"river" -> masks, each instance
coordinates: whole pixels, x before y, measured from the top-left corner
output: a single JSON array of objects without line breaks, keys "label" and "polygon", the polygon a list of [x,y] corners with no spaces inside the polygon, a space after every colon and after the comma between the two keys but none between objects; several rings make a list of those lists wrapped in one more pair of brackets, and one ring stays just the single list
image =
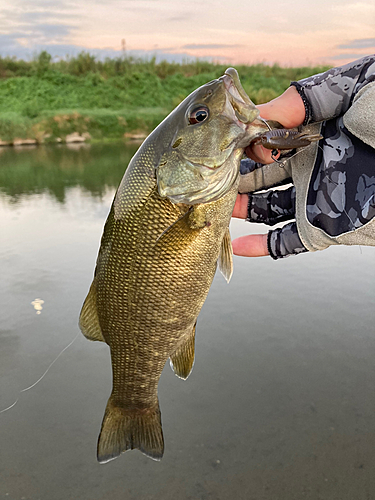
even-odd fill
[{"label": "river", "polygon": [[[135,450],[103,466],[96,463],[96,442],[111,385],[110,352],[105,344],[88,342],[77,330],[79,312],[91,281],[103,226],[117,185],[136,147],[119,144],[0,149],[0,305],[0,411],[18,401],[15,406],[0,414],[0,498],[15,500],[152,500],[302,500],[364,500],[375,498],[375,247],[338,247],[281,260],[234,258],[234,275],[229,285],[217,274],[197,324],[196,359],[193,372],[186,382],[176,378],[167,364],[160,380],[159,391],[166,451],[162,462],[154,462]],[[267,229],[233,219],[231,226],[232,237]],[[73,344],[61,354],[42,380],[30,390],[20,392],[37,381],[66,346],[76,338]]]}]

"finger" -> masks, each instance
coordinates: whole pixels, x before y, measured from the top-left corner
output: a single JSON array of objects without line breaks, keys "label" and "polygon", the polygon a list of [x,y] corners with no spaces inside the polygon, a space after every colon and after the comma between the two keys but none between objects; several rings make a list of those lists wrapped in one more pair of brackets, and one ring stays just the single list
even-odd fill
[{"label": "finger", "polygon": [[[250,144],[245,150],[245,154],[254,161],[258,163],[267,164],[273,163],[274,159],[272,157],[272,151],[263,147],[263,146],[259,144],[255,145]],[[273,157],[277,158],[281,154],[279,153]]]},{"label": "finger", "polygon": [[[273,225],[277,223],[295,218],[295,201],[296,193],[295,186],[292,186],[285,190],[271,190],[264,193],[248,194],[247,212],[246,219],[251,222],[263,223],[269,225]],[[244,200],[240,200],[239,210],[243,211],[245,202]]]},{"label": "finger", "polygon": [[235,205],[233,210],[232,217],[244,219],[247,217],[248,210],[248,206],[249,198],[247,194],[238,194],[236,200]]},{"label": "finger", "polygon": [[257,106],[260,112],[261,117],[268,120],[275,120],[282,124],[286,128],[291,128],[299,126],[304,122],[306,115],[306,111],[304,103],[295,86],[291,86],[281,95],[267,103]]},{"label": "finger", "polygon": [[239,256],[255,257],[266,256],[270,254],[267,247],[267,234],[258,234],[256,235],[250,235],[237,238],[232,241],[233,253]]}]

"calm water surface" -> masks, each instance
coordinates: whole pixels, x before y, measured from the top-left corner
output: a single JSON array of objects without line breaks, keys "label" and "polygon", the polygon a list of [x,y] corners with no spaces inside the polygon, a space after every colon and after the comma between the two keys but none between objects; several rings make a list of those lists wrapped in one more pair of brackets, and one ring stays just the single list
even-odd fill
[{"label": "calm water surface", "polygon": [[[230,285],[218,274],[198,320],[195,368],[188,381],[182,381],[166,366],[160,382],[159,393],[166,449],[162,462],[154,462],[134,450],[103,466],[96,463],[96,442],[112,381],[108,346],[89,342],[80,335],[71,347],[57,360],[43,380],[28,392],[19,393],[37,380],[66,345],[78,334],[77,318],[92,278],[101,233],[114,192],[135,149],[119,145],[95,145],[74,148],[0,149],[0,254],[1,270],[0,299],[0,411],[21,397],[12,409],[0,415],[0,498],[15,500],[183,499],[310,500],[360,500],[375,499],[375,248],[340,247],[275,262],[269,258],[253,259],[235,258],[235,271]],[[265,229],[238,221],[232,221],[232,237]]]}]

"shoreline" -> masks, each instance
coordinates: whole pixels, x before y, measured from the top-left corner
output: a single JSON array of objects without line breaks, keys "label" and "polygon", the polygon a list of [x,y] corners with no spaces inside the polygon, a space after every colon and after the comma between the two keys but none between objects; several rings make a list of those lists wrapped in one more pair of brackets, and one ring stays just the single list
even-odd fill
[{"label": "shoreline", "polygon": [[143,140],[171,111],[166,108],[157,107],[153,108],[145,108],[123,109],[116,112],[112,110],[102,109],[91,110],[87,109],[80,109],[61,110],[53,112],[46,110],[33,119],[18,113],[0,113],[0,147],[10,147],[27,146],[51,143],[78,143],[108,140],[106,139],[137,141]]},{"label": "shoreline", "polygon": [[9,141],[2,141],[0,138],[0,148],[6,148],[33,147],[45,145],[68,145],[72,144],[76,145],[81,144],[106,143],[113,142],[117,142],[121,141],[127,143],[141,143],[149,135],[146,132],[142,133],[138,132],[136,133],[126,133],[121,137],[110,137],[94,138],[89,134],[80,135],[79,133],[72,133],[64,139],[58,138],[54,140],[44,141],[37,141],[36,139],[28,138],[23,139],[19,137]]}]

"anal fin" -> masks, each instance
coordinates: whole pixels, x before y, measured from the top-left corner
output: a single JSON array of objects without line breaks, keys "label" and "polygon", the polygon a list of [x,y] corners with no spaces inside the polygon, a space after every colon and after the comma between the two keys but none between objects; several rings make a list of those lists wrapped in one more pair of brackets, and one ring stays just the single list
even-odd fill
[{"label": "anal fin", "polygon": [[195,355],[195,334],[196,324],[195,324],[191,333],[182,345],[180,345],[174,353],[170,357],[170,361],[171,367],[175,374],[179,377],[183,379],[187,379],[191,372],[193,368]]},{"label": "anal fin", "polygon": [[228,227],[222,241],[220,252],[218,260],[218,264],[220,272],[222,273],[228,283],[230,280],[233,273],[233,253],[230,232]]},{"label": "anal fin", "polygon": [[91,284],[89,292],[86,298],[81,311],[79,321],[79,326],[83,334],[88,340],[95,341],[101,341],[105,342],[100,325],[97,310],[96,300],[97,294],[95,280]]}]

